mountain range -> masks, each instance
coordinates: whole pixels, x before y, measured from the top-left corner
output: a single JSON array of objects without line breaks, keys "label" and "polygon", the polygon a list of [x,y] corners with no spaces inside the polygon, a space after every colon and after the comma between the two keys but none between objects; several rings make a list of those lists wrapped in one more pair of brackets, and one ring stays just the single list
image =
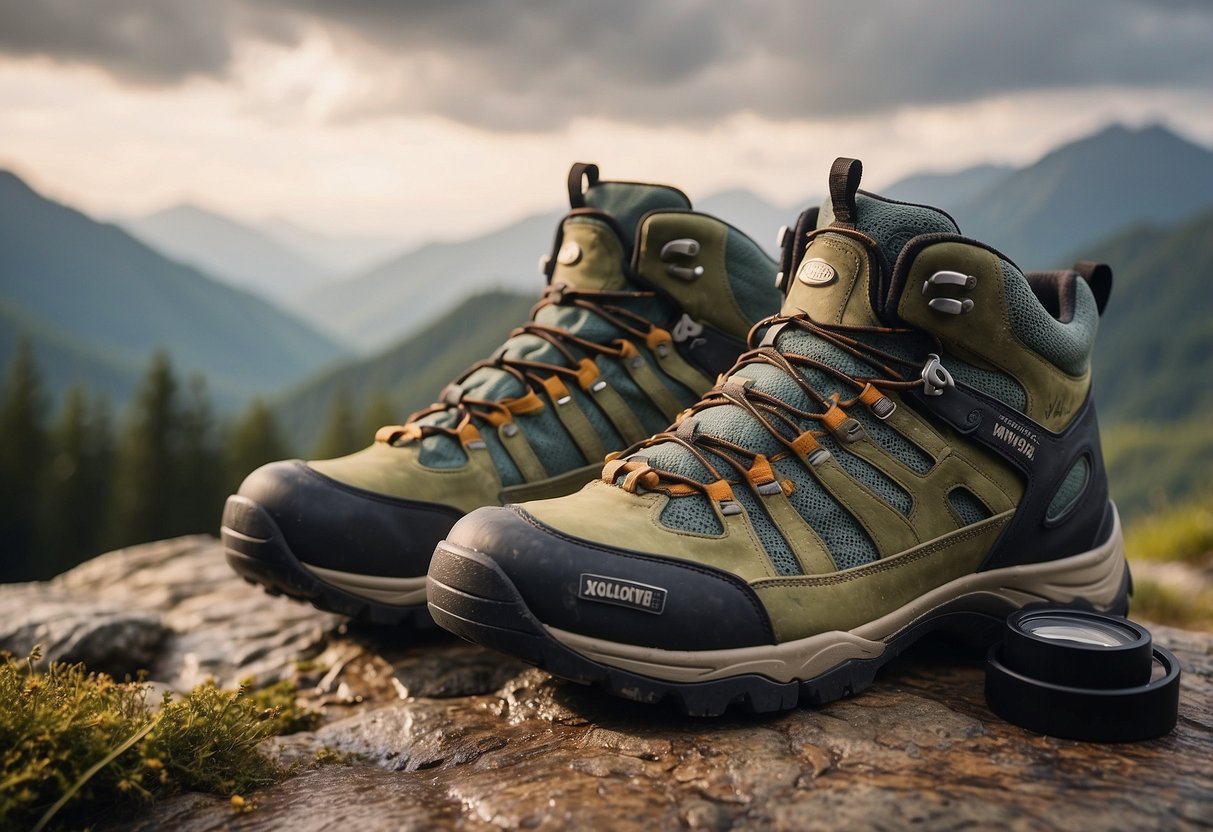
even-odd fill
[{"label": "mountain range", "polygon": [[190,204],[183,204],[141,217],[122,220],[120,225],[134,236],[168,256],[206,272],[235,286],[251,291],[289,306],[292,299],[309,290],[335,279],[335,274],[298,255],[266,234],[214,212]]},{"label": "mountain range", "polygon": [[1031,165],[993,181],[953,212],[965,233],[996,246],[1025,269],[1045,269],[1067,264],[1063,257],[1118,230],[1137,223],[1169,225],[1213,206],[1213,152],[1156,125],[1136,130],[1113,125],[1089,137],[1058,148]]},{"label": "mountain range", "polygon": [[[120,399],[156,344],[171,344],[184,367],[207,371],[217,392],[234,402],[251,391],[265,395],[288,388],[316,367],[339,356],[346,343],[371,356],[419,332],[476,295],[499,290],[534,299],[543,283],[533,264],[549,247],[562,210],[530,215],[497,230],[458,241],[425,244],[347,277],[335,277],[334,266],[388,251],[387,239],[326,237],[279,220],[244,224],[188,205],[124,223],[146,239],[162,234],[159,247],[206,266],[199,270],[149,249],[121,231],[37,196],[11,174],[0,177],[0,360],[10,353],[20,334],[34,333],[54,391],[75,378],[93,379]],[[1175,223],[1213,207],[1213,153],[1158,126],[1135,129],[1114,126],[1061,147],[1022,168],[985,165],[952,172],[916,174],[879,190],[892,198],[938,205],[953,214],[967,234],[989,242],[1027,268],[1063,266],[1080,254],[1113,262],[1129,280],[1157,234],[1169,238]],[[741,188],[699,199],[696,207],[724,218],[769,247],[775,230],[816,198],[784,208]],[[1157,299],[1143,278],[1129,303],[1146,307]],[[1128,350],[1121,358],[1147,379],[1146,355]],[[1145,403],[1158,392],[1149,380],[1135,385]],[[1123,418],[1139,418],[1144,406],[1124,404]],[[1175,329],[1162,316],[1149,322],[1160,333]],[[1209,291],[1183,283],[1185,290],[1206,301]],[[1115,322],[1123,293],[1118,289],[1108,322]],[[252,296],[251,292],[283,299],[274,306]],[[1117,234],[1138,225],[1131,238]],[[443,325],[460,326],[457,314]]]},{"label": "mountain range", "polygon": [[13,173],[0,171],[0,362],[5,365],[21,340],[30,341],[52,397],[77,381],[121,404],[137,385],[153,349],[166,348],[176,368],[184,374],[203,372],[219,407],[235,408],[252,396],[301,378],[343,355],[341,344],[255,295],[220,282],[189,266],[167,258],[116,226],[100,223],[77,211],[39,195]]}]

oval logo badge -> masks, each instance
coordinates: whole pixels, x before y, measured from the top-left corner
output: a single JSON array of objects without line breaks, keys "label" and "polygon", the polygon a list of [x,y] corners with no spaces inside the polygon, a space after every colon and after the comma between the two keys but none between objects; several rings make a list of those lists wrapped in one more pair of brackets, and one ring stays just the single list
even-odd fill
[{"label": "oval logo badge", "polygon": [[581,258],[582,252],[580,246],[574,241],[570,240],[564,242],[557,254],[557,262],[566,265],[575,265]]},{"label": "oval logo badge", "polygon": [[832,283],[837,277],[837,271],[827,262],[817,257],[804,262],[798,271],[797,278],[802,282],[809,285],[820,286]]}]

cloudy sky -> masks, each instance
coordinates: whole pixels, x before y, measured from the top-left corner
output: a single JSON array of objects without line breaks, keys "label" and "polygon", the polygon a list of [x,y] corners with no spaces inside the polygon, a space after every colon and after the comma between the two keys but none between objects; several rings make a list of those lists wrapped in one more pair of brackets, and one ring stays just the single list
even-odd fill
[{"label": "cloudy sky", "polygon": [[335,232],[387,234],[407,239],[463,236],[559,203],[569,162],[597,160],[607,178],[666,181],[695,196],[741,185],[787,205],[822,192],[829,161],[838,154],[864,158],[868,186],[877,188],[917,169],[953,169],[984,161],[1022,163],[1109,122],[1162,122],[1192,139],[1213,146],[1213,3],[1202,0],[884,0],[827,3],[802,0],[466,0],[0,0],[0,162],[47,192],[99,215],[139,213],[187,200],[250,220],[276,214]]}]

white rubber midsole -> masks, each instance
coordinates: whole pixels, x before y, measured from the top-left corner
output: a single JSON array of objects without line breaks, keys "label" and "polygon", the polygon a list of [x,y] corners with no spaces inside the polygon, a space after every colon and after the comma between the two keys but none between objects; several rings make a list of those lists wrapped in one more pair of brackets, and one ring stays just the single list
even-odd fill
[{"label": "white rubber midsole", "polygon": [[596,662],[655,678],[676,682],[700,682],[746,674],[757,674],[782,682],[811,679],[848,660],[877,658],[886,650],[886,642],[911,625],[942,608],[983,610],[1007,606],[1020,607],[1037,601],[1068,602],[1082,597],[1098,608],[1109,608],[1118,598],[1126,568],[1120,522],[1117,515],[1109,541],[1094,549],[1065,559],[987,571],[956,579],[927,593],[891,613],[849,631],[831,631],[780,644],[712,651],[675,651],[618,643],[544,626],[548,633],[562,644]]},{"label": "white rubber midsole", "polygon": [[396,606],[424,605],[426,601],[426,576],[402,578],[394,578],[363,575],[301,564],[308,571],[321,580],[350,594],[379,603]]}]

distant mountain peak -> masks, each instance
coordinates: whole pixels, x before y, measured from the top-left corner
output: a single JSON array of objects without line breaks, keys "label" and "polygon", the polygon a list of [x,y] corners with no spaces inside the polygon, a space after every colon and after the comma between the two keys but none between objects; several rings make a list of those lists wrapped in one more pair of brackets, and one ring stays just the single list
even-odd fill
[{"label": "distant mountain peak", "polygon": [[31,194],[36,194],[33,188],[24,179],[14,172],[8,169],[0,168],[0,187],[10,190],[15,189],[20,189]]},{"label": "distant mountain peak", "polygon": [[954,213],[966,232],[997,247],[1026,268],[1052,268],[1065,263],[1057,259],[1123,228],[1142,223],[1169,225],[1213,206],[1213,152],[1158,123],[1135,127],[1112,123],[1094,133],[1060,146],[975,196]]},{"label": "distant mountain peak", "polygon": [[1108,125],[1094,133],[1063,144],[1048,152],[1041,160],[1059,156],[1086,154],[1097,148],[1115,148],[1116,152],[1141,152],[1153,149],[1157,152],[1164,152],[1175,149],[1208,153],[1209,149],[1181,135],[1162,123],[1155,122],[1135,127],[1116,122]]},{"label": "distant mountain peak", "polygon": [[0,327],[0,364],[12,352],[14,331],[26,331],[48,363],[48,388],[55,394],[79,380],[123,400],[133,391],[150,350],[169,346],[175,364],[185,372],[206,372],[221,408],[235,405],[246,396],[302,376],[342,353],[339,345],[310,326],[265,301],[214,280],[195,269],[159,254],[115,225],[101,223],[64,204],[41,195],[13,173],[0,170],[0,311],[5,319]]},{"label": "distant mountain peak", "polygon": [[218,211],[189,201],[183,201],[157,210],[143,216],[141,220],[195,220],[211,222],[219,222],[232,226],[242,226],[241,222]]}]

